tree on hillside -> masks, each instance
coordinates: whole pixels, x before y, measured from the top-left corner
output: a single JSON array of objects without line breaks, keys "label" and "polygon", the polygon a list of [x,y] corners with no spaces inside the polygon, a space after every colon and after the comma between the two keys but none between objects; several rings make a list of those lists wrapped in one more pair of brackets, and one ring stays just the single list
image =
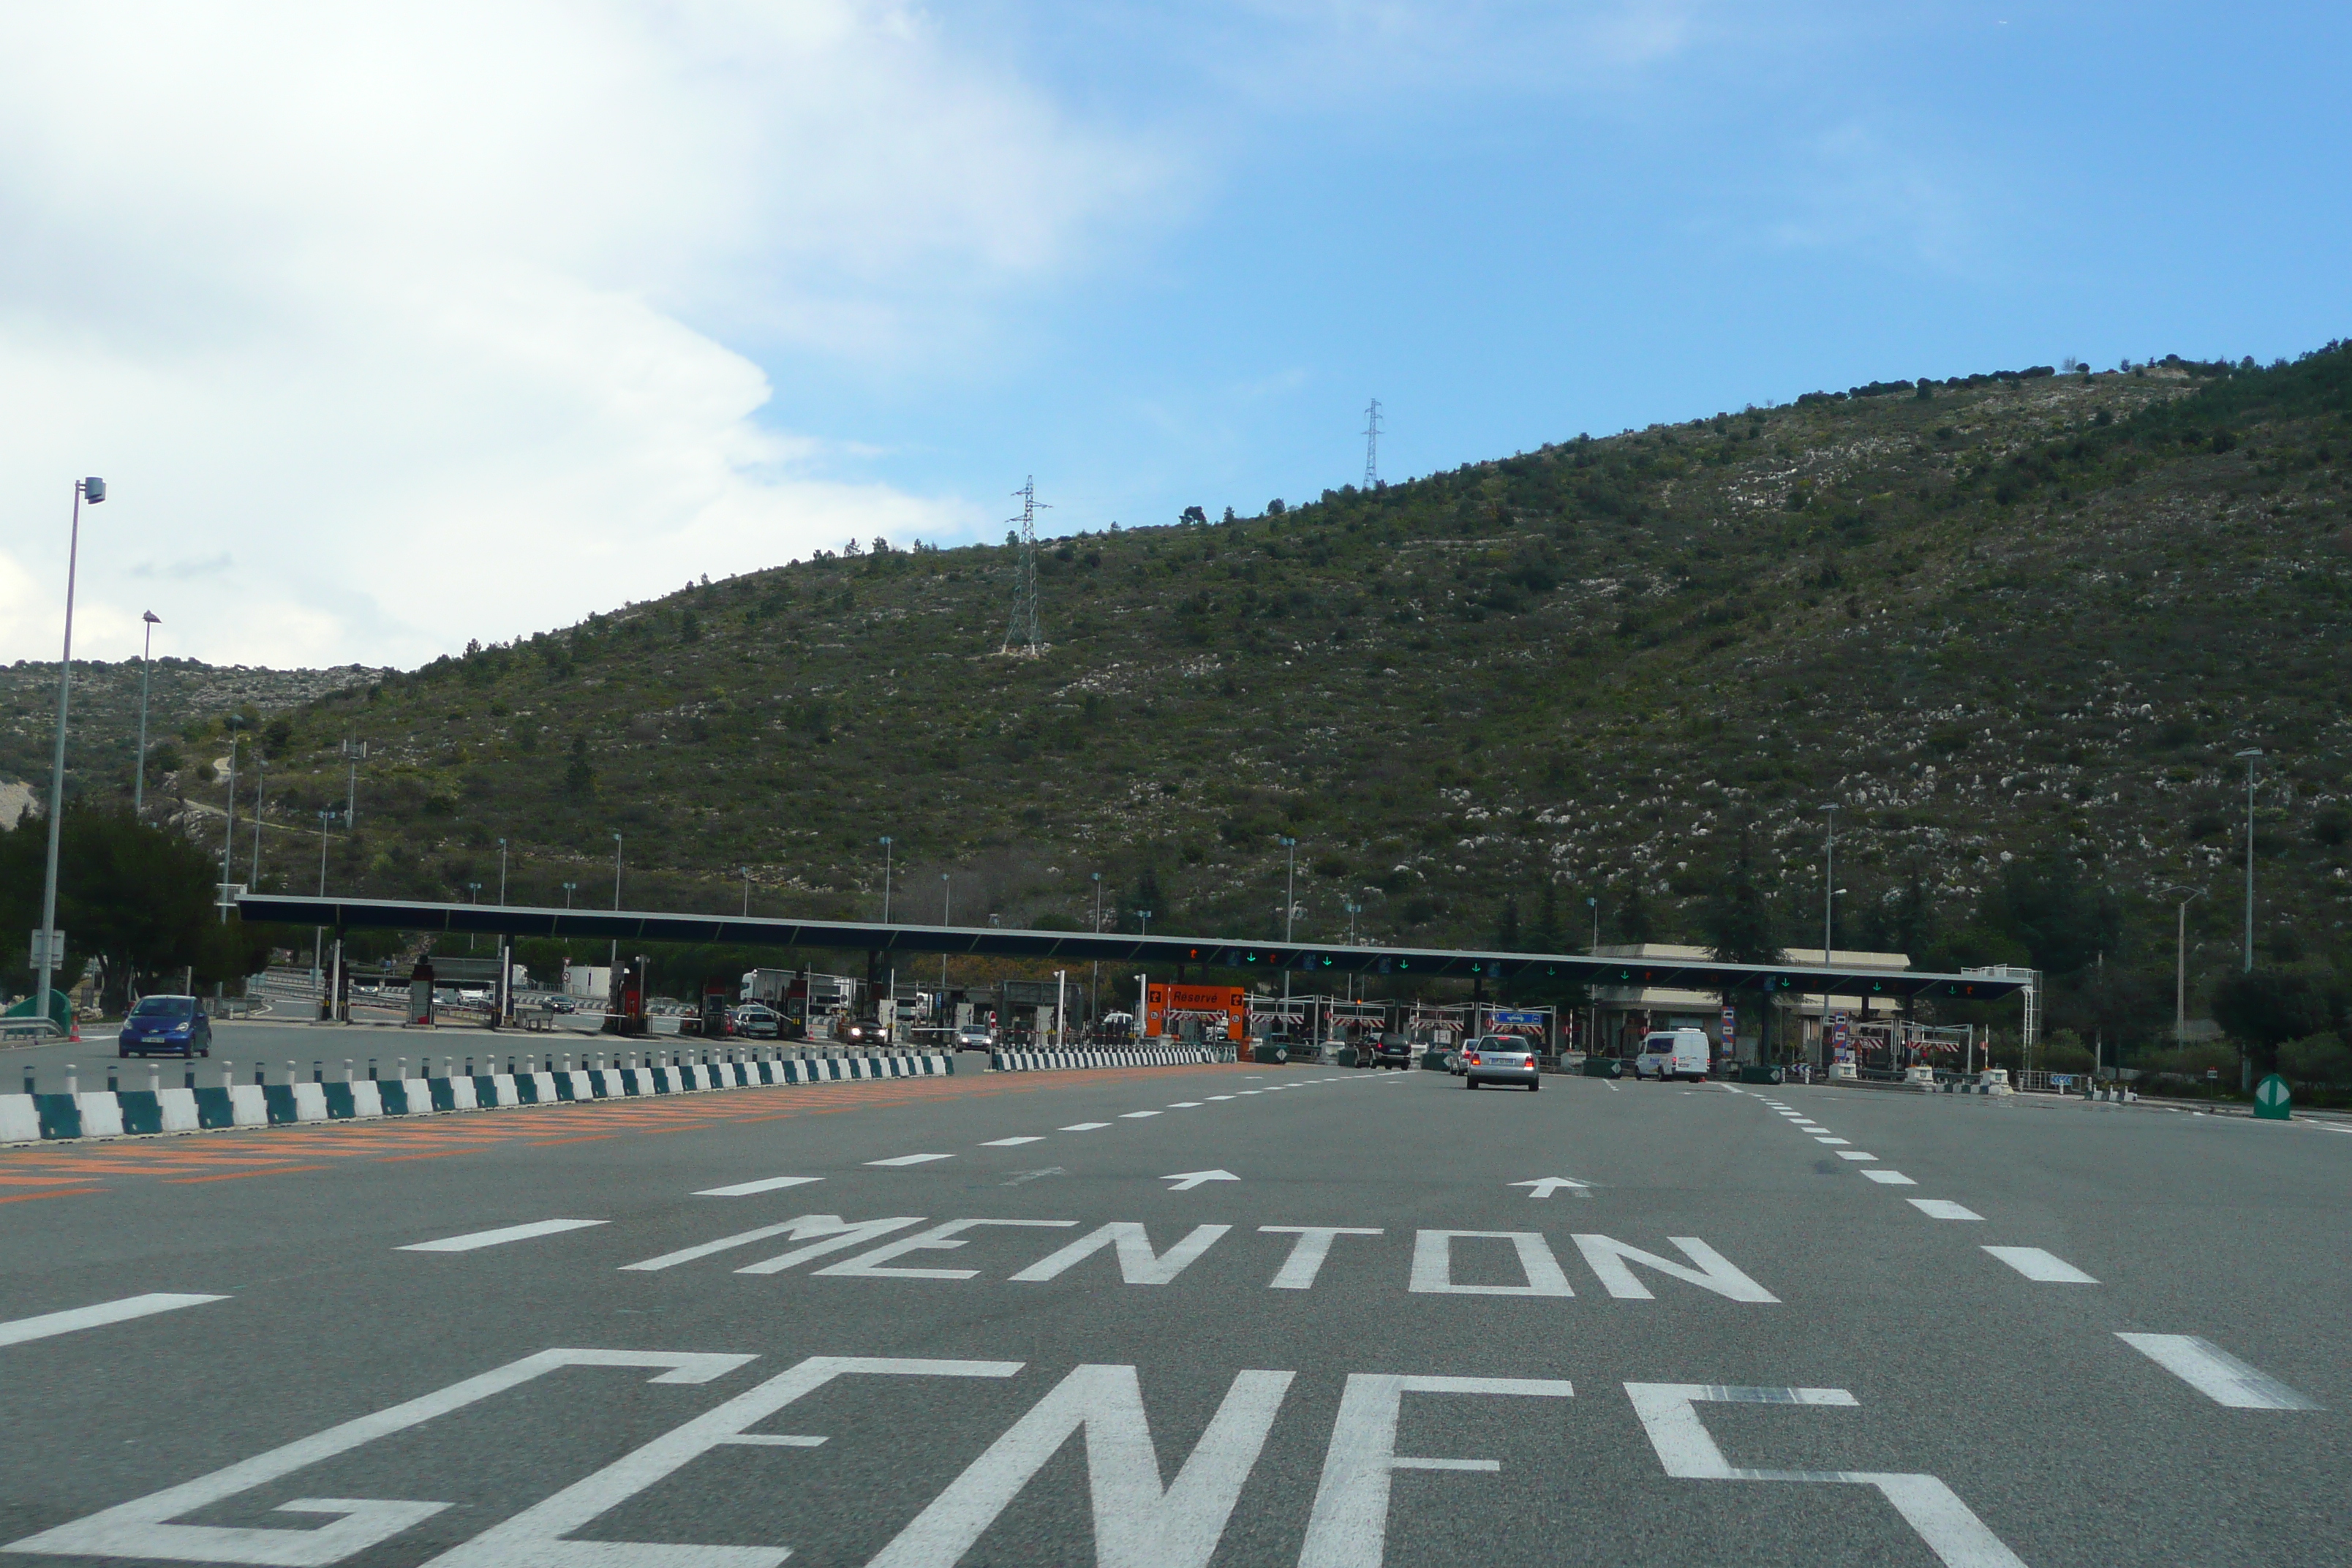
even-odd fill
[{"label": "tree on hillside", "polygon": [[2212,1016],[2226,1033],[2247,1047],[2257,1078],[2276,1070],[2279,1046],[2330,1030],[2346,1004],[2319,975],[2305,971],[2264,967],[2230,974],[2216,986],[2212,998]]},{"label": "tree on hillside", "polygon": [[[62,984],[70,984],[93,959],[99,965],[102,998],[110,1010],[122,1007],[133,989],[149,989],[151,981],[176,989],[192,968],[197,986],[254,973],[266,964],[272,934],[265,928],[221,921],[214,901],[217,868],[207,852],[174,830],[136,822],[126,811],[69,805],[60,830],[58,923],[68,935]],[[46,867],[47,825],[29,816],[0,837],[0,913],[12,929],[27,930],[38,924]],[[33,979],[19,947],[11,965],[10,985],[29,991]]]},{"label": "tree on hillside", "polygon": [[2007,863],[1979,902],[1978,925],[2023,946],[2033,967],[2051,976],[2072,975],[2105,954],[2114,961],[2121,949],[2121,910],[2112,892],[2092,886],[2074,858],[2053,849]]},{"label": "tree on hillside", "polygon": [[1654,941],[1656,932],[1655,921],[1645,893],[1637,879],[1618,886],[1603,898],[1604,923],[1608,940],[1611,943],[1636,945]]},{"label": "tree on hillside", "polygon": [[1782,962],[1783,952],[1778,935],[1778,921],[1763,889],[1757,862],[1753,822],[1741,823],[1714,895],[1704,904],[1700,920],[1712,958],[1718,962],[1752,964],[1769,964]]}]

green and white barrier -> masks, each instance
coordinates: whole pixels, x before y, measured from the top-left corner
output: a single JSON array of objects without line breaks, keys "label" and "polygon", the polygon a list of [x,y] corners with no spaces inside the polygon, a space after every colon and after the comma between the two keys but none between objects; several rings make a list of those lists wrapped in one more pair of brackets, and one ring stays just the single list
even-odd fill
[{"label": "green and white barrier", "polygon": [[190,1088],[0,1095],[0,1143],[154,1134],[233,1127],[278,1125],[433,1114],[480,1109],[710,1091],[739,1088],[949,1075],[954,1060],[944,1054],[892,1057],[830,1058],[450,1076],[437,1078],[238,1084]]},{"label": "green and white barrier", "polygon": [[1184,1047],[1177,1048],[1142,1048],[1128,1050],[1042,1051],[1003,1050],[992,1052],[990,1061],[992,1071],[1028,1071],[1138,1066],[1199,1065],[1234,1058],[1230,1047],[1221,1055],[1213,1047]]}]

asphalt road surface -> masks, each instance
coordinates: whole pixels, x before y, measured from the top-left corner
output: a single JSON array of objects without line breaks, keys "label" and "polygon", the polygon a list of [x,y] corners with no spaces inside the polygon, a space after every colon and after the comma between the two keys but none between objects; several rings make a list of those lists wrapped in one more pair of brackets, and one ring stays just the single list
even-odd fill
[{"label": "asphalt road surface", "polygon": [[997,1565],[1403,1564],[2342,1564],[2349,1549],[2352,1133],[2131,1107],[1548,1079],[1541,1092],[1465,1089],[1446,1075],[1244,1066],[892,1080],[0,1152],[0,1538],[8,1560],[749,1568],[756,1564]]}]

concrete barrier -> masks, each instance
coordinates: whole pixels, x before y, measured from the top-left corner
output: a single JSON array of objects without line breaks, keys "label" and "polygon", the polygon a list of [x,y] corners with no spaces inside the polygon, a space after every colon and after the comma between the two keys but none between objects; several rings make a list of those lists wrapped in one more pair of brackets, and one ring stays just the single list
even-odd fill
[{"label": "concrete barrier", "polygon": [[948,1075],[955,1070],[951,1056],[832,1058],[505,1073],[384,1080],[299,1081],[70,1093],[0,1095],[0,1143],[147,1135],[232,1127],[279,1125],[411,1116],[572,1101],[715,1091],[740,1088]]}]

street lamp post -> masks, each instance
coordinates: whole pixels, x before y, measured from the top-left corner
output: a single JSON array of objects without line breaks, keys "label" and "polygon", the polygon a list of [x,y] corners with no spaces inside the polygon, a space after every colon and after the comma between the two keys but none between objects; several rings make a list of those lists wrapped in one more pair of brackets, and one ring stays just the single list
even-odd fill
[{"label": "street lamp post", "polygon": [[[614,847],[614,889],[613,908],[617,913],[621,904],[623,835],[615,830],[611,835]],[[617,970],[617,936],[612,942],[608,963],[610,968]]]},{"label": "street lamp post", "polygon": [[[329,827],[340,814],[335,808],[322,808],[316,813],[320,822],[320,853],[318,895],[321,900],[324,896],[328,858]],[[314,927],[312,989],[314,995],[320,994],[323,954],[323,926]]]},{"label": "street lamp post", "polygon": [[1147,909],[1139,909],[1136,911],[1141,929],[1140,935],[1148,937],[1149,932],[1149,921],[1152,917],[1153,911]]},{"label": "street lamp post", "polygon": [[562,888],[565,894],[565,908],[568,911],[572,906],[572,896],[579,885],[575,882],[570,881],[562,882]]},{"label": "street lamp post", "polygon": [[883,835],[878,841],[884,848],[886,860],[883,913],[883,923],[887,924],[890,921],[893,850],[894,837]]},{"label": "street lamp post", "polygon": [[[1832,803],[1819,808],[1828,816],[1824,855],[1824,937],[1822,966],[1826,972],[1833,963],[1834,866],[1835,818],[1837,804]],[[1820,1046],[1824,1073],[1828,1067],[1830,996],[1825,980],[1822,999],[1820,1027]],[[1801,1025],[1800,1021],[1800,1039],[1801,1044]]]},{"label": "street lamp post", "polygon": [[2204,896],[2204,890],[2175,886],[2163,889],[2159,896],[2168,897],[2181,895],[2177,912],[2176,963],[2176,1021],[2175,1038],[2176,1047],[2185,1041],[2185,921],[2188,903]]},{"label": "street lamp post", "polygon": [[[1286,851],[1286,900],[1284,908],[1284,940],[1286,945],[1292,941],[1295,912],[1295,851],[1297,841],[1294,837],[1281,836],[1278,840]],[[1288,1024],[1287,1005],[1291,992],[1291,957],[1285,954],[1284,1014],[1286,1031]]]},{"label": "street lamp post", "polygon": [[1591,919],[1591,942],[1589,952],[1596,957],[1599,942],[1598,896],[1589,896],[1587,900]]},{"label": "street lamp post", "polygon": [[507,900],[509,840],[501,837],[498,841],[500,857],[497,903],[500,907],[505,907]]},{"label": "street lamp post", "polygon": [[[1101,1014],[1099,1000],[1099,960],[1091,964],[1089,990],[1087,995],[1089,1012],[1088,1026],[1090,1033],[1098,1030]],[[1098,935],[1101,930],[1102,874],[1097,871],[1091,873],[1094,891],[1094,909],[1091,930]]]},{"label": "street lamp post", "polygon": [[2265,755],[2261,749],[2248,749],[2234,754],[2247,763],[2247,815],[2245,877],[2243,970],[2250,973],[2253,964],[2254,883],[2254,813],[2255,763]]},{"label": "street lamp post", "polygon": [[103,479],[89,478],[76,483],[69,537],[68,574],[58,697],[52,777],[48,811],[46,868],[41,924],[43,934],[35,996],[37,1015],[48,1017],[52,973],[63,956],[55,927],[67,732],[68,717],[72,613],[78,562],[79,511],[85,499],[92,505],[104,501],[106,491]]},{"label": "street lamp post", "polygon": [[253,816],[249,880],[254,887],[258,887],[258,869],[262,849],[264,795],[266,781],[266,749],[257,747],[257,760],[256,797]]},{"label": "street lamp post", "polygon": [[751,868],[748,865],[738,868],[743,884],[742,901],[742,916],[748,919],[751,890]]},{"label": "street lamp post", "polygon": [[225,813],[225,833],[219,903],[221,923],[227,923],[227,885],[233,881],[233,847],[235,819],[234,816],[238,749],[243,736],[233,731]]},{"label": "street lamp post", "polygon": [[144,768],[147,752],[147,734],[152,629],[161,620],[151,610],[142,613],[144,628],[142,666],[142,686],[138,738],[137,765],[134,776],[134,818],[143,820],[143,790]]}]

